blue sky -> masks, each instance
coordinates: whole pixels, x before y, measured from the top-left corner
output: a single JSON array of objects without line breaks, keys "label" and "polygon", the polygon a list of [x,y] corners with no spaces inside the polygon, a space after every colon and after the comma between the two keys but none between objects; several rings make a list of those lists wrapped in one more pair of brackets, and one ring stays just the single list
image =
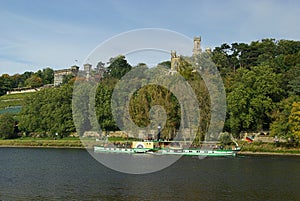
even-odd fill
[{"label": "blue sky", "polygon": [[76,59],[80,65],[93,49],[105,40],[123,32],[143,28],[158,28],[169,29],[183,34],[191,38],[201,35],[203,48],[219,46],[224,43],[243,42],[247,43],[265,38],[300,40],[300,1],[277,0],[269,1],[262,0],[234,1],[212,0],[208,1],[194,0],[185,1],[179,0],[82,0],[0,0],[0,75],[5,73],[12,74],[38,70],[49,66],[54,69],[67,68],[74,64]]}]

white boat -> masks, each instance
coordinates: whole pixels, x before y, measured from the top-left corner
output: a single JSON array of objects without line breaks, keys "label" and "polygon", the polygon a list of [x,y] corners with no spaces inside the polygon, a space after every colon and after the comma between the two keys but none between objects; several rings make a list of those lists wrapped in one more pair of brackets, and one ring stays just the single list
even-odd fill
[{"label": "white boat", "polygon": [[[135,141],[131,143],[133,145],[129,148],[122,147],[106,146],[105,145],[101,146],[94,146],[94,152],[97,153],[124,153],[131,154],[146,153],[160,155],[175,155],[198,156],[236,156],[237,152],[241,149],[237,146],[232,149],[224,149],[216,148],[212,149],[208,148],[188,148],[174,147],[170,147],[164,146],[168,143],[170,143],[173,141],[156,141],[158,142],[150,141]],[[156,144],[156,146],[153,145]]]}]

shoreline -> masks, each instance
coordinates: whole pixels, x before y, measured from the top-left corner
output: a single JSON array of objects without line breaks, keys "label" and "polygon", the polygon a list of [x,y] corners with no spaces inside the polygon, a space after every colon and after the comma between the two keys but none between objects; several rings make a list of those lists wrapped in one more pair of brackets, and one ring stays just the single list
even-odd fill
[{"label": "shoreline", "polygon": [[0,145],[0,148],[46,148],[61,149],[85,149],[87,148],[76,146],[40,146],[36,145],[38,146],[32,145],[34,146],[28,145]]},{"label": "shoreline", "polygon": [[287,153],[277,152],[258,152],[244,151],[240,151],[242,152],[238,152],[237,155],[259,155],[264,156],[262,155],[269,156],[300,156],[300,153],[293,153],[285,152]]},{"label": "shoreline", "polygon": [[[32,148],[41,149],[45,148],[52,149],[84,149],[89,150],[93,148],[91,147],[87,148],[80,146],[48,146],[36,145],[38,146],[32,145],[0,145],[0,148]],[[287,153],[277,152],[264,152],[258,151],[254,152],[248,151],[241,151],[237,153],[237,156],[253,155],[262,156],[300,156],[300,153],[293,153],[285,152]]]}]

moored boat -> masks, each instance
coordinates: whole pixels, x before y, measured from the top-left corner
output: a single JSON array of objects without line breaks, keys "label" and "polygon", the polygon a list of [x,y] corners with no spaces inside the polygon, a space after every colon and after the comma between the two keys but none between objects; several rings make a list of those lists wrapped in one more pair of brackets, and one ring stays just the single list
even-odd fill
[{"label": "moored boat", "polygon": [[[170,143],[174,143],[174,141],[133,141],[131,147],[124,147],[108,146],[102,145],[104,146],[94,146],[94,153],[122,153],[131,154],[146,153],[158,155],[174,155],[197,156],[235,156],[240,149],[237,145],[231,149],[224,149],[221,147],[216,146],[212,148],[211,146],[208,148],[204,146],[196,148],[193,148],[181,146],[170,146],[169,147]],[[178,141],[175,143],[180,144]]]}]

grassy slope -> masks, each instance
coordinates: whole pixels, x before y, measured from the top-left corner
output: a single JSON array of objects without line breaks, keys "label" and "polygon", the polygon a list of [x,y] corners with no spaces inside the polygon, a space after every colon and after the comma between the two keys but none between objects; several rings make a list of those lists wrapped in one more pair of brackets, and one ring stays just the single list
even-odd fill
[{"label": "grassy slope", "polygon": [[2,110],[6,108],[7,107],[20,106],[24,103],[24,99],[29,96],[33,94],[34,92],[30,93],[26,93],[14,94],[9,94],[1,96],[0,97],[0,110]]}]

